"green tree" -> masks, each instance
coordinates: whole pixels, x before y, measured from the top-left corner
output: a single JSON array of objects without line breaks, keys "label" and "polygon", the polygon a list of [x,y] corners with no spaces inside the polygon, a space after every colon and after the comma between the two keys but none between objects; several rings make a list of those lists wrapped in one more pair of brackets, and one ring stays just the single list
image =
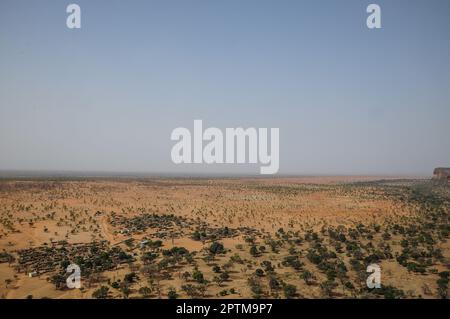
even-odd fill
[{"label": "green tree", "polygon": [[222,243],[216,242],[213,242],[209,248],[209,252],[214,255],[219,254],[225,253],[225,249]]},{"label": "green tree", "polygon": [[196,281],[201,284],[206,282],[206,278],[205,280],[203,273],[197,268],[195,268],[192,274],[192,278]]},{"label": "green tree", "polygon": [[257,257],[259,254],[257,247],[254,245],[253,246],[252,245],[250,249],[250,253],[253,257]]},{"label": "green tree", "polygon": [[175,288],[171,287],[170,286],[168,293],[168,299],[177,299],[179,295],[177,293]]},{"label": "green tree", "polygon": [[101,286],[100,288],[93,292],[92,297],[98,299],[106,299],[108,297],[109,289],[109,288],[105,286]]},{"label": "green tree", "polygon": [[151,293],[152,290],[149,287],[145,286],[146,287],[142,287],[139,289],[139,293],[145,298],[149,297]]},{"label": "green tree", "polygon": [[293,298],[296,295],[297,289],[294,285],[290,284],[285,284],[283,287],[283,291],[286,298],[289,299]]}]

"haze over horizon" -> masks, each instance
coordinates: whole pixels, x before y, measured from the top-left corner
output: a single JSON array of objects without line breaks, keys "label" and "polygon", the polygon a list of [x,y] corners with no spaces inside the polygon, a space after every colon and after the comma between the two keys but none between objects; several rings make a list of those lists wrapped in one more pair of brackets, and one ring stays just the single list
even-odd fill
[{"label": "haze over horizon", "polygon": [[[174,165],[169,154],[175,142],[170,140],[171,131],[178,127],[192,128],[194,119],[202,119],[205,127],[280,128],[280,175],[408,175],[431,176],[434,167],[450,166],[450,2],[445,0],[421,1],[307,1],[191,1],[98,1],[74,0],[82,9],[82,27],[78,31],[66,28],[66,6],[71,2],[4,0],[0,2],[0,171],[145,172],[156,174],[258,174],[260,164],[212,165]],[[378,3],[382,11],[382,30],[369,30],[366,25],[368,3]]]}]

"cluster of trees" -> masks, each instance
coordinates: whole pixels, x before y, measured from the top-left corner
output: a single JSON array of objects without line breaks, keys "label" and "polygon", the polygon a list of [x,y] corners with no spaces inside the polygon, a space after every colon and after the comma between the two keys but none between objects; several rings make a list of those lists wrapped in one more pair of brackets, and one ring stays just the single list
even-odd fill
[{"label": "cluster of trees", "polygon": [[200,284],[196,285],[192,284],[184,284],[186,285],[182,285],[181,288],[190,298],[204,298],[206,294],[207,290],[207,286],[204,284]]},{"label": "cluster of trees", "polygon": [[109,294],[109,288],[106,286],[101,286],[101,287],[93,292],[92,297],[98,299],[107,299]]},{"label": "cluster of trees", "polygon": [[10,264],[14,262],[15,260],[14,256],[6,252],[0,252],[0,263],[8,263]]},{"label": "cluster of trees", "polygon": [[203,227],[203,229],[199,230],[200,229],[195,230],[192,235],[191,238],[196,241],[202,241],[204,242],[210,240],[210,241],[214,241],[218,240],[222,238],[226,238],[231,237],[236,234],[236,230],[235,229],[231,229],[227,227],[217,228],[209,228]]},{"label": "cluster of trees", "polygon": [[438,289],[438,293],[439,297],[443,299],[447,299],[448,295],[448,286],[450,274],[450,272],[446,271],[439,273],[439,278],[437,281]]}]

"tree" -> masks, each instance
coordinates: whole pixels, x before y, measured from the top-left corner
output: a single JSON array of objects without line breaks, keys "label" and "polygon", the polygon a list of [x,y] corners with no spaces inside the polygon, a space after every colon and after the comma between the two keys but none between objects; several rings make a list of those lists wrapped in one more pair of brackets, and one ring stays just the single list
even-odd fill
[{"label": "tree", "polygon": [[264,271],[261,269],[259,268],[255,270],[255,275],[259,277],[263,277],[264,275]]},{"label": "tree", "polygon": [[250,253],[253,257],[257,257],[259,254],[257,247],[254,245],[253,246],[252,245],[250,249]]},{"label": "tree", "polygon": [[129,299],[128,298],[131,292],[131,288],[130,290],[129,285],[127,282],[123,282],[120,289],[125,299]]},{"label": "tree", "polygon": [[214,283],[215,281],[220,288],[223,282],[223,279],[219,276],[214,276],[214,278],[213,276]]},{"label": "tree", "polygon": [[8,288],[8,287],[12,282],[12,280],[10,279],[5,279],[5,287]]},{"label": "tree", "polygon": [[182,274],[182,278],[186,281],[190,279],[189,278],[191,277],[191,274],[187,271],[186,271]]},{"label": "tree", "polygon": [[206,281],[202,272],[196,268],[195,268],[192,274],[192,278],[196,281],[201,284],[201,283],[205,283]]},{"label": "tree", "polygon": [[209,248],[209,252],[214,255],[219,254],[225,253],[225,250],[223,244],[218,242],[213,242]]},{"label": "tree", "polygon": [[111,287],[115,289],[119,289],[120,288],[120,284],[116,281],[115,281],[111,283]]},{"label": "tree", "polygon": [[146,252],[142,255],[141,260],[145,263],[143,264],[148,264],[153,262],[158,256],[158,255],[159,254],[150,252]]},{"label": "tree", "polygon": [[197,290],[195,286],[191,284],[185,284],[187,285],[182,285],[181,288],[190,298],[194,298],[198,296],[198,294]]},{"label": "tree", "polygon": [[294,285],[290,284],[285,284],[283,287],[283,291],[286,298],[289,299],[293,298],[296,295],[297,289]]},{"label": "tree", "polygon": [[171,287],[170,286],[168,293],[168,299],[177,299],[179,295],[177,293],[175,288]]},{"label": "tree", "polygon": [[197,290],[201,297],[205,297],[207,289],[207,283],[205,280],[205,282],[200,284],[200,285],[197,286]]},{"label": "tree", "polygon": [[260,299],[262,295],[263,292],[258,278],[252,276],[247,279],[247,282],[249,286],[252,293],[253,298],[256,299]]},{"label": "tree", "polygon": [[337,287],[337,283],[331,280],[327,280],[320,284],[320,288],[321,288],[323,292],[326,297],[331,297],[333,290],[333,289]]},{"label": "tree", "polygon": [[109,288],[105,286],[101,286],[100,288],[95,291],[94,292],[92,295],[93,298],[100,299],[106,299],[108,296]]},{"label": "tree", "polygon": [[152,290],[149,287],[145,286],[146,287],[142,287],[139,289],[139,293],[145,298],[149,297],[151,293]]},{"label": "tree", "polygon": [[273,267],[271,262],[266,260],[262,262],[261,265],[266,272],[272,272],[274,271],[274,267]]},{"label": "tree", "polygon": [[295,255],[292,255],[285,257],[282,263],[283,266],[290,266],[296,270],[300,270],[302,268],[303,264],[298,258],[299,257]]},{"label": "tree", "polygon": [[132,248],[133,246],[134,239],[132,238],[128,238],[130,239],[126,239],[124,242],[127,247]]},{"label": "tree", "polygon": [[57,290],[58,289],[62,289],[66,284],[66,278],[63,274],[59,273],[56,274],[50,277],[50,282],[54,284]]},{"label": "tree", "polygon": [[271,291],[275,291],[279,289],[280,289],[281,286],[279,281],[278,280],[275,276],[271,275],[269,278],[269,287]]},{"label": "tree", "polygon": [[441,299],[446,299],[447,297],[448,286],[449,280],[449,273],[448,271],[444,271],[439,273],[439,277],[441,277],[437,280],[438,290],[438,294]]},{"label": "tree", "polygon": [[129,273],[125,275],[124,280],[126,283],[130,284],[134,282],[137,278],[137,274],[134,272],[130,273]]},{"label": "tree", "polygon": [[225,271],[223,272],[219,275],[222,280],[225,281],[229,280],[229,276],[230,278],[228,271]]},{"label": "tree", "polygon": [[300,274],[300,278],[304,280],[307,285],[313,284],[312,283],[312,281],[314,278],[313,274],[310,271],[306,270],[305,270]]},{"label": "tree", "polygon": [[202,237],[199,231],[197,230],[193,233],[192,238],[192,239],[196,241],[200,241]]}]

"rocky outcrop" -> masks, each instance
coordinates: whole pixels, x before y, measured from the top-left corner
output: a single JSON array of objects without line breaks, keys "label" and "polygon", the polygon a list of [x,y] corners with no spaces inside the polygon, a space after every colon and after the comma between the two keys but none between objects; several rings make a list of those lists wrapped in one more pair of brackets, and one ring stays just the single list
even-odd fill
[{"label": "rocky outcrop", "polygon": [[445,168],[441,167],[439,168],[435,168],[433,172],[433,180],[437,181],[442,182],[450,183],[450,168]]}]

